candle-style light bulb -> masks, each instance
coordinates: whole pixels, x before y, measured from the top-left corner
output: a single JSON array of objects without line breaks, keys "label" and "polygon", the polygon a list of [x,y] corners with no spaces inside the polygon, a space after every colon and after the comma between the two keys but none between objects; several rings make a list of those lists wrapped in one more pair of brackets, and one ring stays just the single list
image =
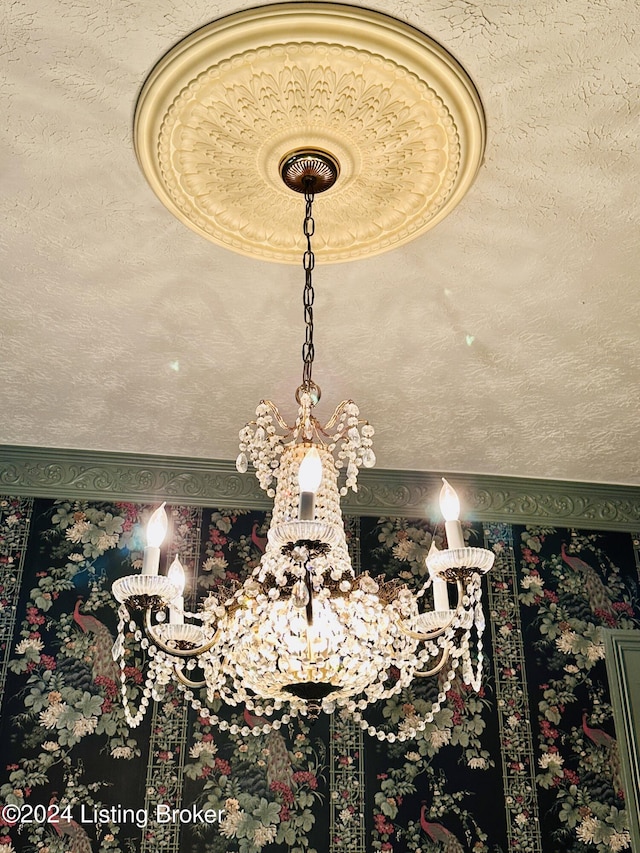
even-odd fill
[{"label": "candle-style light bulb", "polygon": [[446,521],[458,521],[460,513],[460,503],[457,494],[445,478],[442,478],[443,486],[442,486],[439,499],[441,512]]},{"label": "candle-style light bulb", "polygon": [[461,525],[459,521],[460,507],[460,503],[457,494],[445,478],[442,478],[443,482],[443,486],[440,493],[440,508],[445,520],[445,526],[447,541],[448,549],[459,549],[465,547],[464,538]]},{"label": "candle-style light bulb", "polygon": [[170,602],[169,609],[169,618],[170,624],[184,624],[184,599],[183,595],[185,584],[185,571],[177,555],[171,564],[167,575],[168,579],[178,590],[178,595]]},{"label": "candle-style light bulb", "polygon": [[313,520],[315,513],[315,495],[320,485],[322,478],[322,462],[319,453],[313,445],[307,452],[298,469],[298,482],[300,491],[299,510],[299,520]]},{"label": "candle-style light bulb", "polygon": [[168,518],[165,510],[166,502],[163,502],[161,506],[157,508],[151,516],[146,528],[146,535],[147,545],[144,549],[142,575],[158,575],[160,556],[160,547],[166,534],[168,526]]}]

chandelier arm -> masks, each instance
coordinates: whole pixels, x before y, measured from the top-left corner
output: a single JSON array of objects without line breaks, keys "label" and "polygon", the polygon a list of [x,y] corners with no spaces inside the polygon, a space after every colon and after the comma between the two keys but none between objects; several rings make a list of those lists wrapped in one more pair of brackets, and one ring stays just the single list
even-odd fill
[{"label": "chandelier arm", "polygon": [[184,676],[182,672],[178,667],[174,665],[173,669],[175,675],[180,682],[187,687],[194,689],[198,689],[202,688],[206,686],[206,681],[202,680],[197,682],[191,680]]},{"label": "chandelier arm", "polygon": [[421,641],[426,641],[435,639],[443,635],[453,624],[460,613],[464,611],[464,607],[460,603],[464,594],[461,581],[459,579],[456,583],[458,594],[458,603],[456,608],[453,612],[453,615],[445,625],[431,632],[422,633],[414,631],[406,627],[401,620],[399,626],[403,633],[412,638]]},{"label": "chandelier arm", "polygon": [[414,677],[424,678],[434,676],[440,672],[448,661],[450,652],[450,644],[446,645],[443,651],[443,654],[438,664],[433,668],[427,671],[418,671],[414,672]]},{"label": "chandelier arm", "polygon": [[201,646],[186,650],[176,649],[166,644],[155,632],[154,627],[151,622],[151,610],[150,608],[145,611],[145,630],[147,634],[156,645],[163,651],[171,656],[185,658],[192,657],[196,657],[212,649],[219,639],[221,630],[217,630],[212,640]]},{"label": "chandelier arm", "polygon": [[[293,433],[295,427],[290,427],[282,417],[278,409],[272,401],[264,399],[259,403],[268,407],[275,418],[279,426],[289,434]],[[256,424],[254,420],[251,424]]]},{"label": "chandelier arm", "polygon": [[336,407],[332,415],[326,424],[323,430],[324,434],[328,435],[327,431],[333,428],[338,421],[339,418],[344,411],[347,405],[354,401],[348,400],[344,400]]},{"label": "chandelier arm", "polygon": [[455,615],[446,625],[431,632],[427,633],[422,633],[416,632],[400,624],[401,631],[407,636],[421,642],[425,642],[439,638],[445,633],[448,628],[450,628],[455,618]]},{"label": "chandelier arm", "polygon": [[[348,405],[353,403],[354,401],[350,399],[344,400],[335,408],[334,412],[329,420],[326,424],[323,430],[330,430],[337,422],[340,416],[346,407]],[[367,419],[359,419],[358,424],[368,424]]]}]

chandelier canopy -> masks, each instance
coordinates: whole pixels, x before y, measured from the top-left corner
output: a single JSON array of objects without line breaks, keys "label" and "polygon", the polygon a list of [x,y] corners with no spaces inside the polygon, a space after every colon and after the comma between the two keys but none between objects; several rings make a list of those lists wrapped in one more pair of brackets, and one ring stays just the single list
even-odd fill
[{"label": "chandelier canopy", "polygon": [[[481,603],[481,577],[492,566],[494,554],[483,549],[466,547],[459,519],[459,501],[445,480],[440,501],[446,521],[448,550],[432,549],[427,559],[429,578],[417,592],[400,581],[353,571],[340,508],[340,497],[357,488],[359,470],[374,466],[373,429],[352,400],[342,401],[325,424],[315,414],[322,393],[312,377],[314,358],[314,197],[320,192],[334,192],[353,166],[317,143],[318,130],[310,127],[311,144],[285,150],[278,163],[279,181],[287,197],[303,194],[304,341],[302,381],[296,392],[297,420],[289,425],[272,402],[263,399],[257,407],[255,419],[241,430],[236,468],[244,474],[252,464],[261,487],[275,500],[266,545],[260,562],[244,582],[232,581],[204,599],[196,613],[184,609],[184,570],[176,557],[166,576],[159,575],[160,546],[168,525],[163,503],[149,522],[142,574],[125,577],[113,583],[113,592],[120,605],[118,634],[113,653],[121,668],[121,691],[129,724],[137,726],[152,698],[161,699],[166,684],[174,680],[200,715],[225,728],[245,734],[267,732],[300,715],[312,718],[341,708],[373,736],[391,741],[410,737],[435,718],[456,675],[477,690],[481,684],[484,619]],[[429,713],[415,725],[397,733],[374,727],[362,715],[373,704],[399,693],[416,678],[439,675],[439,693]],[[129,707],[136,690],[125,678],[125,646],[129,635],[149,653],[148,673],[136,713]],[[205,689],[207,703],[221,700],[230,707],[241,705],[268,721],[257,727],[231,725],[204,705],[199,689]],[[187,47],[162,62],[143,91],[138,128],[148,120],[149,92],[188,48],[207,41],[207,28],[202,39],[188,39]],[[313,8],[324,22],[330,8],[348,18],[350,8],[303,3],[269,7],[308,20]],[[225,20],[227,33],[246,21],[246,13]],[[367,12],[365,30],[384,17]],[[395,22],[403,40],[409,29]],[[138,611],[144,615],[142,627],[133,618]],[[283,129],[282,139],[288,143],[291,135]],[[176,146],[185,135],[176,131]],[[208,75],[217,81],[219,68]],[[456,600],[450,603],[449,586]]]}]

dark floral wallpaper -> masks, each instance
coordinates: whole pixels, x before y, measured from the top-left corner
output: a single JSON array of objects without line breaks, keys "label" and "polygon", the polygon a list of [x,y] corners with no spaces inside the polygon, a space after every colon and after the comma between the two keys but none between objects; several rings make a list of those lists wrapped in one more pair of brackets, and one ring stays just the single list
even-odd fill
[{"label": "dark floral wallpaper", "polygon": [[[137,729],[128,729],[122,706],[120,672],[112,657],[118,614],[111,593],[112,580],[141,568],[144,525],[154,507],[128,503],[54,501],[0,498],[0,753],[0,853],[160,850],[217,853],[362,853],[370,851],[425,853],[559,853],[612,853],[630,849],[618,751],[604,663],[603,630],[640,627],[638,544],[629,534],[501,524],[468,525],[468,543],[492,548],[498,556],[486,586],[485,679],[479,694],[455,680],[448,693],[448,703],[413,741],[380,744],[340,715],[245,738],[237,729],[261,723],[246,710],[231,712],[209,705],[236,726],[223,734],[184,702],[182,693],[170,685]],[[191,577],[187,606],[199,595],[245,575],[261,559],[269,518],[262,512],[171,507],[170,553],[162,554],[166,566],[177,552]],[[347,531],[355,567],[402,578],[419,589],[425,576],[425,558],[433,538],[441,545],[441,530],[425,520],[348,518]],[[372,722],[398,731],[420,722],[439,690],[438,678],[416,679],[410,690],[381,706]],[[142,699],[146,669],[144,655],[131,644],[124,671],[126,695],[136,707]]]}]

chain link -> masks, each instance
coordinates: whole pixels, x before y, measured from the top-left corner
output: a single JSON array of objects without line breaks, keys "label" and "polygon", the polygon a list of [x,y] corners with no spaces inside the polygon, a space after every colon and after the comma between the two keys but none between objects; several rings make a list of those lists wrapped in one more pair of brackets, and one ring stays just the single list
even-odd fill
[{"label": "chain link", "polygon": [[303,256],[303,265],[305,272],[305,282],[303,294],[304,317],[305,323],[305,340],[302,347],[303,369],[302,387],[310,391],[312,387],[312,368],[314,357],[313,328],[313,314],[314,292],[312,278],[312,273],[315,263],[315,257],[312,250],[311,239],[315,231],[315,224],[312,214],[312,208],[314,199],[313,186],[315,181],[314,177],[310,176],[304,179],[305,191],[304,195],[306,204],[303,231],[306,238],[306,250]]}]

